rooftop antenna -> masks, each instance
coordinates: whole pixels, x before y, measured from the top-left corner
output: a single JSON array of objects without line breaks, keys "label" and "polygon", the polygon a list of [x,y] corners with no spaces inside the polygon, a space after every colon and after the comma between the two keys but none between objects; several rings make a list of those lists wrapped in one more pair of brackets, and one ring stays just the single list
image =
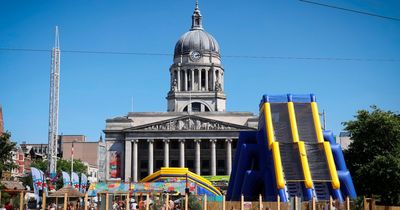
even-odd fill
[{"label": "rooftop antenna", "polygon": [[58,124],[59,102],[59,91],[60,69],[60,49],[59,36],[58,25],[55,28],[55,39],[54,46],[51,53],[51,61],[50,84],[50,91],[49,112],[49,116],[48,139],[48,157],[50,177],[53,179],[56,175],[57,161],[57,148]]}]

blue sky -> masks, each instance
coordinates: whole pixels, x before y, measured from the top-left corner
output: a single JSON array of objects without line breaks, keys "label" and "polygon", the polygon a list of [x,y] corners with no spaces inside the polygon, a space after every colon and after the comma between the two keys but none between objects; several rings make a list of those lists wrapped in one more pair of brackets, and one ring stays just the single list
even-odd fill
[{"label": "blue sky", "polygon": [[[245,111],[258,112],[258,104],[262,94],[316,93],[320,110],[325,109],[327,113],[327,127],[338,133],[342,128],[341,122],[352,119],[356,111],[374,104],[386,110],[400,111],[400,21],[396,21],[348,12],[293,0],[220,1],[200,0],[204,28],[217,39],[221,47],[222,61],[225,68],[225,87],[228,111]],[[0,48],[51,49],[54,42],[54,25],[60,26],[61,50],[116,51],[125,52],[172,53],[176,40],[190,28],[194,1],[39,1],[0,1]],[[134,97],[134,111],[166,111],[167,106],[165,97],[169,88],[169,67],[172,63],[172,55],[152,56],[95,54],[84,54],[61,52],[61,75],[59,133],[68,134],[84,134],[91,140],[96,140],[104,128],[106,119],[127,114],[131,109],[131,98]],[[25,52],[0,50],[0,103],[3,107],[5,126],[12,134],[14,140],[34,143],[47,142],[50,57],[50,52]],[[400,18],[400,1],[359,0],[343,1],[315,0],[319,2],[392,17]],[[353,58],[362,59],[395,59],[395,62],[369,61],[234,58],[228,57],[233,55],[256,56]]]}]

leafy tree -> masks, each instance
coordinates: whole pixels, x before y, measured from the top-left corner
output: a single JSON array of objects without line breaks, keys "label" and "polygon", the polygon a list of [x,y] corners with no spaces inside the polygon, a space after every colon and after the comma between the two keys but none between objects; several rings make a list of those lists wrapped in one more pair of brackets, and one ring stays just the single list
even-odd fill
[{"label": "leafy tree", "polygon": [[11,137],[10,133],[5,132],[5,133],[0,134],[0,177],[2,177],[2,172],[5,171],[11,171],[12,169],[17,167],[17,166],[12,160],[12,153],[11,155],[12,150],[14,150],[16,146],[16,144],[15,142],[11,142],[10,137]]},{"label": "leafy tree", "polygon": [[370,196],[378,196],[382,204],[389,205],[400,205],[400,115],[390,111],[384,111],[375,106],[371,106],[372,111],[364,110],[357,111],[356,119],[344,123],[346,131],[350,131],[352,142],[345,153],[347,164],[352,174],[354,183],[359,194]]}]

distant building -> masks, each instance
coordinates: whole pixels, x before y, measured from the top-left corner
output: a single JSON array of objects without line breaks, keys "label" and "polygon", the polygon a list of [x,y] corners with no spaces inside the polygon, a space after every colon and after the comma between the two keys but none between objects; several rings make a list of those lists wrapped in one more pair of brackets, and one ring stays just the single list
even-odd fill
[{"label": "distant building", "polygon": [[99,180],[104,180],[105,176],[104,172],[105,170],[104,166],[105,158],[105,144],[102,140],[95,142],[88,142],[80,141],[82,142],[71,140],[67,140],[63,139],[62,148],[63,154],[62,159],[67,160],[71,160],[72,144],[74,147],[74,159],[78,159],[83,162],[87,163],[88,169],[88,175]]},{"label": "distant building", "polygon": [[19,177],[23,177],[25,173],[25,154],[21,147],[17,146],[12,152],[12,160],[17,166],[17,168],[13,169],[11,172],[11,176],[14,178]]},{"label": "distant building", "polygon": [[341,146],[343,150],[347,150],[351,142],[352,142],[350,132],[340,132],[338,141],[337,144],[338,142]]},{"label": "distant building", "polygon": [[[67,160],[71,160],[71,152],[72,144],[74,144],[74,159],[78,160],[78,159],[85,163],[88,167],[88,173],[89,177],[93,180],[105,180],[105,145],[101,138],[99,141],[91,142],[86,142],[86,136],[82,135],[59,135],[58,140],[58,157]],[[20,145],[25,154],[25,166],[26,170],[31,171],[29,166],[32,160],[37,159],[47,159],[48,148],[48,144],[28,144],[24,142]]]}]

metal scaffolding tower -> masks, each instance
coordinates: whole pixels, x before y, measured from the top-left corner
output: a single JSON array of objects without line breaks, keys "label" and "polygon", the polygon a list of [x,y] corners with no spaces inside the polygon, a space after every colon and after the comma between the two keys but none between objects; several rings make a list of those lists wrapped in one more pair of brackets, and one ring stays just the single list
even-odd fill
[{"label": "metal scaffolding tower", "polygon": [[60,69],[60,55],[59,36],[58,25],[55,28],[55,43],[52,49],[51,60],[50,87],[49,117],[48,138],[48,153],[49,167],[50,177],[53,178],[56,176],[57,160],[57,152],[58,123],[59,101],[59,91]]}]

